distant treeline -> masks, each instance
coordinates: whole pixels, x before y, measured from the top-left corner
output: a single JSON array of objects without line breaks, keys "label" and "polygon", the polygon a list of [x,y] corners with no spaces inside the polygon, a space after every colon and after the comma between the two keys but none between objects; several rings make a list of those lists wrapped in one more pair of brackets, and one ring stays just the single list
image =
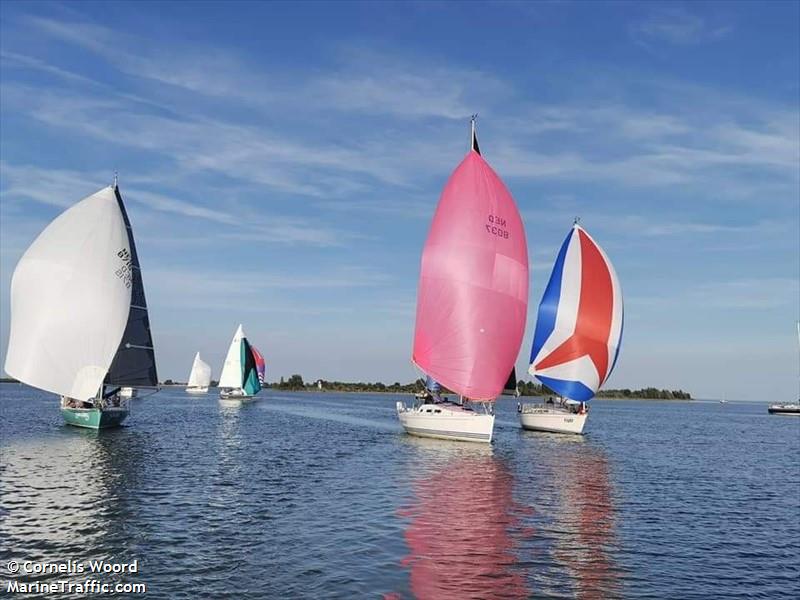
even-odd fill
[{"label": "distant treeline", "polygon": [[[420,378],[413,382],[404,384],[397,382],[388,385],[381,382],[349,382],[318,380],[306,384],[300,374],[294,374],[286,381],[282,376],[279,382],[267,383],[267,386],[275,389],[297,391],[316,391],[394,393],[415,393],[424,389],[424,380]],[[615,389],[601,390],[596,396],[606,398],[654,399],[665,400],[691,400],[691,393],[680,390],[669,390],[650,387],[636,390],[627,389]],[[531,382],[519,381],[517,386],[521,396],[556,396],[559,395],[545,386]],[[185,386],[186,383],[167,379],[160,385],[169,386]],[[0,383],[10,383],[18,381],[12,378],[0,378]],[[218,381],[212,380],[209,387],[217,387]],[[450,395],[454,392],[443,388],[442,393]]]},{"label": "distant treeline", "polygon": [[[168,386],[185,386],[189,383],[185,382],[175,381],[168,379],[164,381],[159,385]],[[218,381],[214,380],[210,380],[209,387],[217,387]]]},{"label": "distant treeline", "polygon": [[388,385],[381,382],[370,383],[366,382],[349,382],[318,380],[306,383],[300,374],[294,374],[286,380],[282,376],[279,382],[268,384],[274,389],[299,391],[306,390],[319,390],[341,392],[379,392],[412,393],[422,390],[425,382],[420,378],[414,382],[403,384],[396,382]]},{"label": "distant treeline", "polygon": [[601,390],[597,395],[598,397],[617,398],[657,399],[668,400],[692,400],[691,394],[682,390],[670,390],[664,389],[660,390],[656,388],[651,387],[636,390],[624,389],[617,389]]},{"label": "distant treeline", "polygon": [[[413,382],[404,384],[397,382],[390,384],[379,382],[349,382],[318,380],[306,383],[300,374],[294,374],[286,380],[282,376],[279,382],[268,384],[274,389],[299,391],[308,390],[316,390],[342,392],[373,392],[414,393],[424,389],[424,380],[420,378]],[[691,399],[690,393],[679,390],[660,390],[651,387],[637,390],[625,389],[617,389],[601,390],[597,397],[618,398],[659,399],[670,400],[674,399],[687,400]],[[521,396],[557,396],[557,394],[545,386],[531,382],[519,381],[517,386]],[[454,393],[449,390],[443,389],[443,393]]]}]

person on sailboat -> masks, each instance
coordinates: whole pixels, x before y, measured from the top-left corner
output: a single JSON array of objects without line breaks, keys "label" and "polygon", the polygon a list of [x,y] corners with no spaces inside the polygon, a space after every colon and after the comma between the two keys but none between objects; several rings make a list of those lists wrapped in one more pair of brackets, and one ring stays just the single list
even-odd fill
[{"label": "person on sailboat", "polygon": [[425,396],[422,404],[435,404],[443,402],[441,395],[441,386],[436,380],[429,376],[426,376],[425,387],[424,392]]}]

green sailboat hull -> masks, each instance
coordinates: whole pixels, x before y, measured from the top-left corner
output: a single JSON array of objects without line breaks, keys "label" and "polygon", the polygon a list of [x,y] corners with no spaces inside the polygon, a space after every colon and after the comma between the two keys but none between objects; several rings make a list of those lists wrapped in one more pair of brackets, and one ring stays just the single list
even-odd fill
[{"label": "green sailboat hull", "polygon": [[95,408],[84,409],[82,408],[62,408],[61,412],[64,419],[67,424],[75,426],[93,429],[98,429],[114,427],[121,425],[130,412],[127,410],[102,410]]}]

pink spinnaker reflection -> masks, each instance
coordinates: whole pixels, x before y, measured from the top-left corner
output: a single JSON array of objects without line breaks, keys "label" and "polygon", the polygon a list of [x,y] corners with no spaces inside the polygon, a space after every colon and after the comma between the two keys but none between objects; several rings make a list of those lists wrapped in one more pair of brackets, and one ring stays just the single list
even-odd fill
[{"label": "pink spinnaker reflection", "polygon": [[416,600],[478,600],[494,598],[523,599],[531,597],[522,570],[516,568],[515,542],[508,531],[519,525],[512,491],[513,483],[511,474],[505,465],[490,456],[472,459],[457,459],[449,462],[440,470],[414,483],[415,502],[408,512],[410,522],[405,532],[409,553],[402,563],[410,569],[410,589]]},{"label": "pink spinnaker reflection", "polygon": [[423,252],[418,292],[413,362],[425,372],[450,390],[473,400],[493,400],[499,396],[517,358],[525,327],[529,285],[527,244],[522,220],[511,194],[498,176],[474,148],[453,172],[442,193]]}]

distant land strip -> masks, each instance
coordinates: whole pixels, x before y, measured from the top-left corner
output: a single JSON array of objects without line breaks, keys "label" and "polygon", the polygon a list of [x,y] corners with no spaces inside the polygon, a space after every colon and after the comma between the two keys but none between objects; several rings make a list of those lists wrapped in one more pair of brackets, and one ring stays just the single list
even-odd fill
[{"label": "distant land strip", "polygon": [[[424,389],[424,381],[419,379],[411,383],[403,384],[396,382],[389,385],[379,382],[371,383],[316,380],[312,383],[305,383],[300,375],[296,374],[286,380],[282,377],[279,382],[267,383],[266,387],[289,391],[320,391],[362,393],[415,393]],[[640,389],[610,389],[598,391],[597,397],[606,398],[614,398],[658,400],[692,400],[691,394],[682,390],[671,390],[649,387]],[[518,388],[521,396],[556,396],[559,395],[545,386],[529,382],[519,381]],[[165,386],[185,386],[186,383],[167,379],[161,384]],[[0,383],[18,383],[14,378],[0,378]],[[213,380],[210,387],[216,387],[218,382]],[[452,394],[449,390],[443,389],[441,393]]]},{"label": "distant land strip", "polygon": [[[391,384],[362,382],[348,382],[321,380],[306,383],[300,374],[295,374],[287,379],[281,377],[280,381],[266,384],[270,388],[289,391],[322,391],[360,393],[415,393],[424,389],[424,382],[421,378],[411,383],[403,384],[396,382]],[[627,389],[615,389],[601,390],[596,397],[665,400],[692,400],[691,394],[682,390],[671,390],[649,387],[635,390]],[[521,396],[556,396],[559,395],[545,386],[530,382],[519,381],[517,386]],[[177,382],[167,379],[163,385],[186,385],[185,383]],[[452,394],[449,390],[443,389],[441,393]],[[211,381],[211,387],[216,387],[217,381]]]}]

